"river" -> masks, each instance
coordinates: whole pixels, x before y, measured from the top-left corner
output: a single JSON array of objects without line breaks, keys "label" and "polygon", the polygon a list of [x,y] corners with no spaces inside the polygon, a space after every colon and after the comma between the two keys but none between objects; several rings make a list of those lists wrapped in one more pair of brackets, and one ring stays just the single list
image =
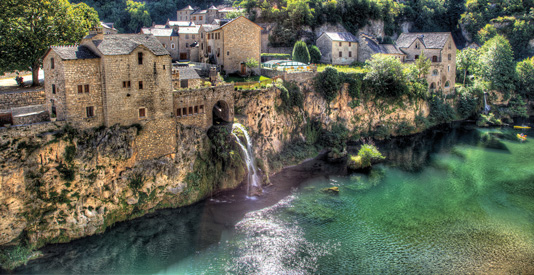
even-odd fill
[{"label": "river", "polygon": [[[254,200],[246,198],[246,187],[223,193],[189,207],[161,210],[137,219],[117,224],[100,235],[88,237],[65,244],[49,245],[42,249],[45,256],[17,269],[13,273],[80,274],[222,274],[347,274],[512,273],[534,273],[534,141],[519,142],[516,135],[519,131],[508,128],[498,129],[481,129],[464,125],[440,127],[412,137],[394,139],[376,144],[387,157],[386,162],[373,166],[371,172],[347,174],[342,164],[329,164],[319,158],[284,170],[271,178],[273,185],[264,189],[264,195]],[[326,193],[321,189],[339,186],[339,195]],[[523,132],[534,138],[534,131]]]}]

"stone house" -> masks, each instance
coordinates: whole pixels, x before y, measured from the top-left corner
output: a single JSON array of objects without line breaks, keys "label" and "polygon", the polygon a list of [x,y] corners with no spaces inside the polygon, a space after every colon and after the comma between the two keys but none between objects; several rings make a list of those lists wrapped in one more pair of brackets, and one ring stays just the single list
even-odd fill
[{"label": "stone house", "polygon": [[202,25],[200,29],[200,58],[201,62],[210,63],[220,65],[222,70],[228,74],[238,72],[242,74],[246,74],[246,69],[245,62],[251,57],[260,62],[261,46],[261,27],[243,16],[241,16],[221,25]]},{"label": "stone house", "polygon": [[180,59],[179,36],[178,27],[172,28],[157,28],[154,27],[150,28],[141,28],[141,34],[152,34],[163,46],[170,54],[173,61],[176,61]]},{"label": "stone house", "polygon": [[363,63],[369,59],[375,54],[382,54],[389,55],[393,56],[397,58],[402,62],[406,62],[406,54],[399,49],[396,45],[390,44],[382,44],[373,36],[364,33],[360,33],[359,38],[359,44],[357,61]]},{"label": "stone house", "polygon": [[202,79],[194,69],[188,66],[175,66],[172,70],[172,80],[173,90],[188,88],[200,88],[202,84]]},{"label": "stone house", "polygon": [[200,39],[200,34],[199,32],[200,26],[190,26],[186,27],[180,27],[178,31],[179,35],[179,54],[180,52],[179,60],[188,60],[192,61],[197,62],[199,61],[198,54],[198,50],[197,46]]},{"label": "stone house", "polygon": [[[184,18],[183,12],[190,11],[189,20],[197,25],[208,24],[213,24],[215,20],[225,19],[228,13],[241,10],[239,8],[229,7],[217,8],[213,5],[206,10],[199,10],[193,11],[189,10],[190,6],[187,7],[177,12],[178,20],[183,20],[179,17]],[[186,20],[188,19],[183,19]]]},{"label": "stone house", "polygon": [[114,23],[110,23],[100,22],[101,28],[103,28],[104,32],[104,34],[117,34],[118,32],[118,30],[114,28]]},{"label": "stone house", "polygon": [[188,6],[181,9],[177,11],[177,21],[191,21],[191,15],[194,11],[194,10],[189,4]]},{"label": "stone house", "polygon": [[43,66],[45,74],[45,93],[50,113],[56,114],[58,120],[66,120],[78,127],[83,128],[97,127],[103,125],[109,127],[116,124],[127,125],[168,118],[172,112],[171,55],[153,35],[137,34],[122,34],[104,35],[102,29],[92,32],[82,40],[79,46],[65,47],[51,47],[43,57]]},{"label": "stone house", "polygon": [[358,48],[358,40],[355,36],[350,33],[346,32],[323,32],[318,38],[316,44],[320,50],[322,55],[321,62],[326,63],[337,65],[348,65],[352,63],[357,60]]},{"label": "stone house", "polygon": [[426,77],[431,91],[440,90],[447,94],[454,90],[456,74],[456,46],[454,41],[450,32],[430,32],[428,33],[402,33],[398,38],[396,42],[396,47],[406,54],[406,62],[413,62],[420,56],[422,51],[424,56],[432,61],[429,75]]}]

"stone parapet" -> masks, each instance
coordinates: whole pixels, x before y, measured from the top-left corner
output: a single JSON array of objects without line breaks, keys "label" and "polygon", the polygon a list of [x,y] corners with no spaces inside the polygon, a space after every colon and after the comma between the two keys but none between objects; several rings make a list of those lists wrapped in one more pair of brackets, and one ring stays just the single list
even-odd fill
[{"label": "stone parapet", "polygon": [[0,93],[0,110],[11,110],[9,109],[20,107],[32,105],[39,105],[44,104],[46,99],[44,89],[34,91],[19,92],[5,93]]},{"label": "stone parapet", "polygon": [[67,124],[66,121],[58,121],[54,122],[44,122],[32,124],[15,126],[7,127],[0,127],[0,135],[3,139],[10,138],[19,138],[33,136],[47,132],[51,132],[59,130]]}]

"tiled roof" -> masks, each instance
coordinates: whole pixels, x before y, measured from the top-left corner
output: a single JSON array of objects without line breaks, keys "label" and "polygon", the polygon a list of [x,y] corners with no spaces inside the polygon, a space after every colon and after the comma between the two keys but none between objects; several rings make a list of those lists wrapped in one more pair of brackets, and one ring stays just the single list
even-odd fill
[{"label": "tiled roof", "polygon": [[145,34],[112,34],[104,36],[104,40],[94,40],[92,41],[98,49],[103,55],[126,55],[131,53],[135,49],[139,46],[142,45],[147,48],[153,53],[158,56],[165,55],[169,55],[169,53],[162,45],[153,35]]},{"label": "tiled roof", "polygon": [[423,43],[426,48],[444,48],[446,42],[450,35],[450,32],[430,32],[428,33],[403,33],[397,38],[396,45],[400,48],[406,48],[410,46],[417,38],[421,39]]},{"label": "tiled roof", "polygon": [[117,30],[113,27],[114,23],[110,23],[100,22],[100,25],[104,28],[113,30]]},{"label": "tiled roof", "polygon": [[214,31],[222,28],[227,25],[228,25],[233,22],[238,20],[238,19],[242,18],[246,20],[247,20],[253,24],[257,26],[261,29],[264,29],[258,25],[250,20],[243,16],[240,16],[238,17],[230,20],[226,19],[222,19],[218,22],[220,22],[220,26],[214,25],[218,27],[217,28],[210,30],[206,30],[209,31]]},{"label": "tiled roof", "polygon": [[182,27],[178,29],[179,34],[195,34],[199,33],[200,26],[194,26],[192,27]]},{"label": "tiled roof", "polygon": [[181,11],[186,10],[193,10],[193,9],[189,4],[188,6],[182,9],[181,10]]},{"label": "tiled roof", "polygon": [[170,28],[162,28],[164,29],[158,28],[142,28],[142,33],[145,34],[151,34],[157,37],[163,37],[178,36],[178,33],[175,32],[174,29]]},{"label": "tiled roof", "polygon": [[379,44],[381,52],[385,54],[404,54],[403,52],[398,49],[395,45],[391,44]]},{"label": "tiled roof", "polygon": [[180,78],[181,80],[190,79],[200,79],[200,77],[196,71],[193,68],[186,66],[182,67],[176,67],[172,69],[174,70],[178,70],[180,74]]},{"label": "tiled roof", "polygon": [[64,46],[52,47],[52,51],[53,50],[64,60],[88,59],[100,58],[92,52],[88,47],[82,45],[80,46]]},{"label": "tiled roof", "polygon": [[325,32],[321,35],[325,35],[327,36],[333,41],[356,42],[358,42],[358,41],[357,37],[350,33],[346,32]]},{"label": "tiled roof", "polygon": [[212,30],[216,29],[220,27],[219,25],[209,24],[203,24],[202,26],[205,31],[208,32]]},{"label": "tiled roof", "polygon": [[197,11],[191,14],[192,15],[202,14],[206,14],[207,12],[207,10],[201,10]]},{"label": "tiled roof", "polygon": [[177,26],[182,27],[191,26],[195,26],[195,24],[194,22],[186,21],[168,21],[168,25],[171,26]]}]

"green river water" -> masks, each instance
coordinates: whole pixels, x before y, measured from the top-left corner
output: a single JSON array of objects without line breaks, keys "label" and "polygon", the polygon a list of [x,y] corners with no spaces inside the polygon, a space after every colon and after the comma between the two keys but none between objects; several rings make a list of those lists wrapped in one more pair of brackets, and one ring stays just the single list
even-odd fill
[{"label": "green river water", "polygon": [[[274,187],[266,188],[264,197],[248,201],[241,190],[224,193],[191,207],[159,211],[142,218],[119,224],[101,235],[89,237],[66,244],[49,246],[42,250],[46,256],[18,269],[14,273],[77,274],[97,273],[144,274],[451,274],[534,274],[534,141],[519,142],[513,129],[481,129],[458,126],[429,132],[414,137],[392,140],[377,145],[387,157],[386,162],[374,166],[369,173],[346,174],[341,164],[333,165],[317,160],[289,169],[273,177]],[[320,190],[337,185],[340,191],[337,196]],[[534,138],[534,131],[524,132]]]}]

